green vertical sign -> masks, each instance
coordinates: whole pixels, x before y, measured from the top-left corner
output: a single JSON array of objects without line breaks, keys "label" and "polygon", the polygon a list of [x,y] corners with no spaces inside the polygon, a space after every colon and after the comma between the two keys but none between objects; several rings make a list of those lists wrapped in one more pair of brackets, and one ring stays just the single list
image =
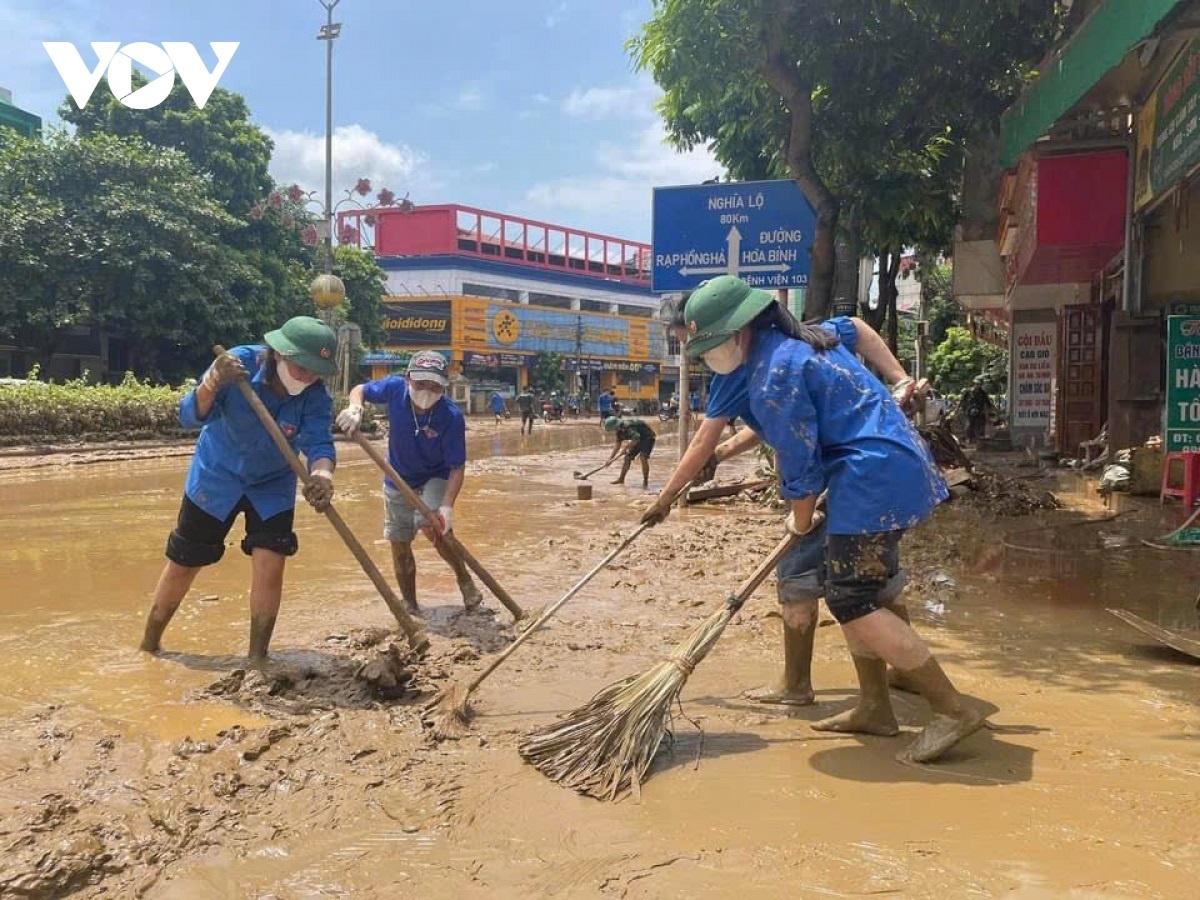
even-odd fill
[{"label": "green vertical sign", "polygon": [[1200,316],[1168,316],[1166,408],[1166,452],[1200,452]]}]

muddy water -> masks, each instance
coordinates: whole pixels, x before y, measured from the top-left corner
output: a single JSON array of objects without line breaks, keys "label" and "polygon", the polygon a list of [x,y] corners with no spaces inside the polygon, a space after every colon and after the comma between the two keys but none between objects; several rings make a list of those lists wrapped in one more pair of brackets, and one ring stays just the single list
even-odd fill
[{"label": "muddy water", "polygon": [[[673,517],[603,576],[478,692],[474,738],[430,748],[405,714],[345,710],[334,748],[315,737],[266,767],[296,774],[307,748],[337,787],[326,794],[311,776],[295,794],[246,809],[237,833],[175,862],[147,890],[150,897],[852,897],[1193,897],[1200,874],[1195,818],[1200,792],[1200,666],[1149,642],[1103,611],[1117,605],[1173,628],[1194,623],[1198,557],[1147,550],[1138,540],[1166,530],[1152,516],[1056,527],[1097,511],[1000,522],[949,506],[906,546],[914,583],[907,596],[914,618],[963,690],[999,704],[994,728],[970,739],[937,767],[905,768],[891,759],[907,739],[858,739],[816,734],[805,722],[845,707],[854,678],[835,627],[818,634],[815,709],[754,707],[739,694],[772,678],[778,662],[770,591],[762,592],[688,684],[677,738],[640,800],[606,806],[565,792],[522,765],[512,746],[518,733],[584,701],[599,687],[657,660],[710,610],[776,535],[776,518],[738,506],[718,506]],[[21,529],[0,553],[0,718],[15,719],[55,703],[141,740],[209,739],[236,721],[253,727],[260,720],[219,698],[197,701],[192,695],[234,666],[245,643],[248,567],[236,547],[201,579],[167,634],[168,658],[151,660],[134,651],[187,461],[142,462],[0,481],[9,527]],[[472,426],[472,468],[457,525],[461,537],[520,601],[532,609],[560,594],[633,520],[646,495],[596,475],[596,501],[577,503],[570,473],[604,461],[598,429],[550,426],[523,440],[507,424]],[[387,613],[352,559],[315,514],[298,514],[301,553],[290,562],[276,647],[285,664],[337,653],[326,638],[365,623],[388,625]],[[355,448],[344,449],[337,479],[339,509],[386,571],[377,473]],[[419,586],[435,633],[443,632],[459,602],[449,572],[418,542]],[[919,701],[895,695],[903,724],[918,726],[927,712]],[[249,783],[256,766],[240,763]]]}]

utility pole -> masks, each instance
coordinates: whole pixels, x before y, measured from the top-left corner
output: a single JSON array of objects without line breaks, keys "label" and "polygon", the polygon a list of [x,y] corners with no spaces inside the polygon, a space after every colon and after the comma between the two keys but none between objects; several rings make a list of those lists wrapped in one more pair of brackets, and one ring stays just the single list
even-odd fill
[{"label": "utility pole", "polygon": [[577,316],[576,339],[576,383],[574,386],[574,390],[577,395],[582,395],[583,391],[583,381],[582,358],[583,331],[582,316]]},{"label": "utility pole", "polygon": [[319,30],[318,39],[326,42],[325,174],[325,199],[326,249],[324,271],[327,275],[332,273],[334,235],[333,230],[332,170],[332,138],[333,122],[332,101],[333,47],[334,41],[340,36],[341,24],[333,22],[333,11],[341,0],[318,0],[327,12],[327,23]]}]

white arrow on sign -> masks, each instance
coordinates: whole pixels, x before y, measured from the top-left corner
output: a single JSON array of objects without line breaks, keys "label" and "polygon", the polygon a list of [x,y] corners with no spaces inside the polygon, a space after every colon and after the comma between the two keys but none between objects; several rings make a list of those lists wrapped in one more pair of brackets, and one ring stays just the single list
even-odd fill
[{"label": "white arrow on sign", "polygon": [[728,274],[736,277],[739,273],[741,235],[735,224],[730,230],[727,236],[727,241],[728,253],[727,257],[728,263]]},{"label": "white arrow on sign", "polygon": [[[742,266],[738,270],[738,274],[747,273],[774,272],[783,273],[790,271],[791,266],[787,264],[769,264],[763,265]],[[729,269],[721,267],[683,267],[678,271],[681,276],[698,275],[710,275],[733,274]]]}]

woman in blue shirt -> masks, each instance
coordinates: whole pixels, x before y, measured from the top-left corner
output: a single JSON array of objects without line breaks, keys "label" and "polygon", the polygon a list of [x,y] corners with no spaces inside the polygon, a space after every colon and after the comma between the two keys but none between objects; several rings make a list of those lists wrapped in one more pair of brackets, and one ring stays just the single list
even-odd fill
[{"label": "woman in blue shirt", "polygon": [[[802,325],[782,314],[772,295],[729,275],[705,283],[691,295],[685,308],[689,357],[702,358],[717,375],[745,374],[745,390],[732,392],[723,415],[742,417],[776,452],[783,496],[791,502],[788,529],[806,535],[813,527],[817,495],[827,489],[824,596],[831,612],[843,627],[859,679],[860,697],[854,709],[816,724],[819,730],[895,735],[899,732],[888,693],[886,666],[890,663],[930,703],[934,716],[915,741],[898,756],[906,762],[932,761],[982,725],[987,711],[961,697],[916,632],[888,607],[900,567],[899,544],[904,531],[928,517],[948,491],[926,447],[884,386],[854,357],[857,331],[849,319],[832,320],[822,326]],[[706,464],[716,441],[709,446],[693,444],[643,521],[660,522],[669,512],[668,498]]]},{"label": "woman in blue shirt", "polygon": [[165,545],[168,561],[159,579],[140,649],[158,653],[162,635],[201,568],[219,561],[225,551],[224,541],[239,514],[244,514],[246,534],[240,548],[251,557],[251,616],[249,656],[254,663],[265,662],[280,603],[285,560],[299,549],[293,528],[297,478],[235,383],[246,378],[295,450],[306,456],[312,478],[303,495],[318,510],[326,509],[333,497],[332,475],[336,460],[332,437],[332,400],[321,380],[335,372],[336,335],[313,317],[299,316],[265,335],[265,346],[237,346],[214,361],[196,388],[182,399],[179,416],[184,427],[200,429],[176,525]]}]

